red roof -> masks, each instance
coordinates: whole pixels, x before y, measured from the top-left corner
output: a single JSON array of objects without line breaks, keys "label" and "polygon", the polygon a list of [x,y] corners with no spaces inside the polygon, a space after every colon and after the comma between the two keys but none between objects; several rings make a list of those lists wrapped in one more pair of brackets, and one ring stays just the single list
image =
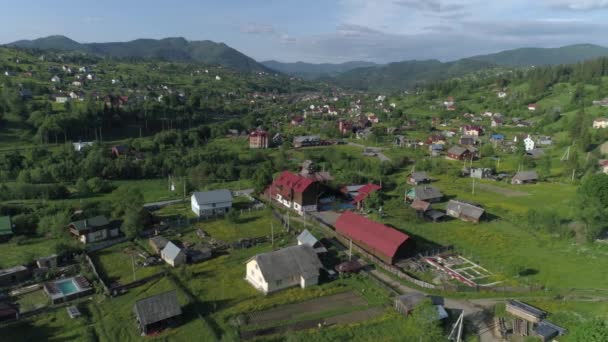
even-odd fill
[{"label": "red roof", "polygon": [[284,171],[272,182],[271,189],[272,193],[280,193],[283,197],[291,199],[292,197],[292,193],[301,193],[305,191],[309,186],[315,182],[314,180],[309,178],[298,175],[288,171]]},{"label": "red roof", "polygon": [[372,193],[377,191],[381,189],[382,188],[378,185],[372,184],[367,184],[358,190],[358,195],[354,198],[353,203],[358,203],[364,200]]},{"label": "red roof", "polygon": [[338,218],[335,224],[336,231],[354,241],[359,241],[390,258],[394,258],[400,247],[410,239],[408,235],[397,230],[379,223],[370,220],[352,212],[346,211]]},{"label": "red roof", "polygon": [[252,137],[263,136],[268,136],[268,132],[267,132],[263,130],[255,130],[250,133],[251,138]]}]

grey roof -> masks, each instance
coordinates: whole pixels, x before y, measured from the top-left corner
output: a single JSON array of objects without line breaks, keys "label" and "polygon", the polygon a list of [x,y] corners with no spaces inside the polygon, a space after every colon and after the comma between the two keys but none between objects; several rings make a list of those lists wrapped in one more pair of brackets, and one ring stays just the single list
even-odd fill
[{"label": "grey roof", "polygon": [[264,277],[267,282],[281,280],[295,276],[307,278],[318,276],[319,270],[323,267],[316,253],[312,247],[305,245],[287,247],[276,251],[256,255],[248,260],[256,260],[259,268]]},{"label": "grey roof", "polygon": [[20,272],[27,271],[27,267],[26,267],[22,265],[18,265],[20,266],[15,266],[10,268],[2,269],[0,269],[0,276],[7,275],[5,274],[10,274]]},{"label": "grey roof", "polygon": [[231,202],[233,198],[231,192],[225,188],[221,190],[217,190],[201,192],[194,192],[193,195],[196,201],[200,205],[211,204],[216,203],[227,202]]},{"label": "grey roof", "polygon": [[536,317],[543,318],[546,316],[546,312],[528,304],[515,300],[509,300],[507,304],[510,306],[514,307]]},{"label": "grey roof", "polygon": [[301,232],[301,233],[297,238],[298,242],[302,243],[301,244],[309,246],[314,248],[314,245],[318,243],[318,240],[306,229]]},{"label": "grey roof", "polygon": [[536,171],[523,171],[516,173],[516,175],[512,178],[515,180],[526,181],[537,180],[538,178]]},{"label": "grey roof", "polygon": [[307,136],[297,136],[293,138],[294,143],[297,142],[313,141],[317,141],[320,140],[320,136],[316,135],[311,135]]},{"label": "grey roof", "polygon": [[80,231],[90,229],[106,226],[110,224],[110,222],[105,216],[101,215],[100,216],[96,216],[92,218],[78,221],[75,221],[69,224],[74,226],[76,230]]},{"label": "grey roof", "polygon": [[175,260],[176,257],[181,253],[182,253],[182,249],[181,249],[171,242],[168,242],[164,248],[162,250],[163,256],[166,258],[170,260]]},{"label": "grey roof", "polygon": [[166,238],[162,236],[156,236],[149,239],[149,241],[157,247],[157,248],[162,249],[169,243],[169,240]]},{"label": "grey roof", "polygon": [[134,309],[141,325],[145,326],[170,318],[181,315],[182,313],[180,305],[177,296],[176,291],[171,291],[163,293],[135,302]]},{"label": "grey roof", "polygon": [[448,154],[461,155],[467,152],[469,150],[465,148],[460,146],[452,146],[447,152]]},{"label": "grey roof", "polygon": [[416,197],[416,199],[424,201],[431,199],[444,197],[443,196],[443,194],[436,188],[432,186],[419,186],[414,189]]},{"label": "grey roof", "polygon": [[482,208],[471,203],[455,200],[450,200],[447,207],[447,212],[454,211],[459,215],[457,216],[464,215],[475,219],[479,219],[484,213],[486,211]]},{"label": "grey roof", "polygon": [[410,176],[410,178],[414,179],[417,182],[425,181],[429,179],[429,178],[426,172],[422,171],[418,171],[416,172],[412,172]]}]

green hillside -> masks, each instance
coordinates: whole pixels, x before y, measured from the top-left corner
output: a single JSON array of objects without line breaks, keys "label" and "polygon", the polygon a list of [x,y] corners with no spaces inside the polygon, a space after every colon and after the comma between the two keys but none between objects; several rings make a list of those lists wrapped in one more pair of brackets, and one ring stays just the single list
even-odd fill
[{"label": "green hillside", "polygon": [[500,65],[515,66],[548,65],[567,64],[571,64],[604,56],[608,56],[608,48],[601,46],[590,44],[581,44],[577,45],[573,45],[556,48],[524,48],[505,51],[494,54],[484,55],[471,57],[470,60],[478,61]]},{"label": "green hillside", "polygon": [[351,70],[359,68],[373,67],[378,65],[374,63],[362,61],[354,61],[337,64],[327,63],[315,64],[302,62],[288,63],[284,63],[272,60],[270,61],[265,61],[260,64],[262,64],[269,68],[283,73],[308,79],[313,79],[321,77],[332,77]]},{"label": "green hillside", "polygon": [[262,71],[266,72],[270,70],[249,57],[230,47],[225,44],[208,41],[189,41],[183,38],[145,39],[139,39],[127,42],[89,43],[80,43],[63,36],[51,36],[32,40],[21,40],[8,44],[8,46],[32,49],[67,51],[78,51],[103,56],[121,58],[139,58],[189,62],[201,62],[213,65],[219,65],[242,71]]}]

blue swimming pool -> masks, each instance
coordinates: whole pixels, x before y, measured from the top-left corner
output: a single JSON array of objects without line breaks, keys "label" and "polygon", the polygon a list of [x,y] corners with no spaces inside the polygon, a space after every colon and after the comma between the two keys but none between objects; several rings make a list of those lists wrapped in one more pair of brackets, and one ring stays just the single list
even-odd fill
[{"label": "blue swimming pool", "polygon": [[59,282],[57,282],[56,285],[63,294],[64,295],[68,295],[79,291],[78,287],[77,286],[72,279],[70,279],[65,281]]}]

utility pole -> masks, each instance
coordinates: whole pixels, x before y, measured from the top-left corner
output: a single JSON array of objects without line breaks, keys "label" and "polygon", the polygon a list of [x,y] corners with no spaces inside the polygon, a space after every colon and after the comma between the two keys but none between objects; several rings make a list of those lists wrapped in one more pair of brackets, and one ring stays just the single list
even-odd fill
[{"label": "utility pole", "polygon": [[472,178],[472,193],[474,196],[475,192],[475,178]]},{"label": "utility pole", "polygon": [[271,220],[271,246],[274,247],[274,224]]},{"label": "utility pole", "polygon": [[571,182],[574,182],[575,175],[576,169],[573,169],[572,174]]},{"label": "utility pole", "polygon": [[349,261],[352,261],[352,238],[349,243]]},{"label": "utility pole", "polygon": [[131,253],[132,264],[133,280],[134,281],[136,280],[135,271],[134,259],[134,255],[132,254]]},{"label": "utility pole", "polygon": [[183,184],[183,197],[185,200],[186,196],[186,177],[184,177]]}]

